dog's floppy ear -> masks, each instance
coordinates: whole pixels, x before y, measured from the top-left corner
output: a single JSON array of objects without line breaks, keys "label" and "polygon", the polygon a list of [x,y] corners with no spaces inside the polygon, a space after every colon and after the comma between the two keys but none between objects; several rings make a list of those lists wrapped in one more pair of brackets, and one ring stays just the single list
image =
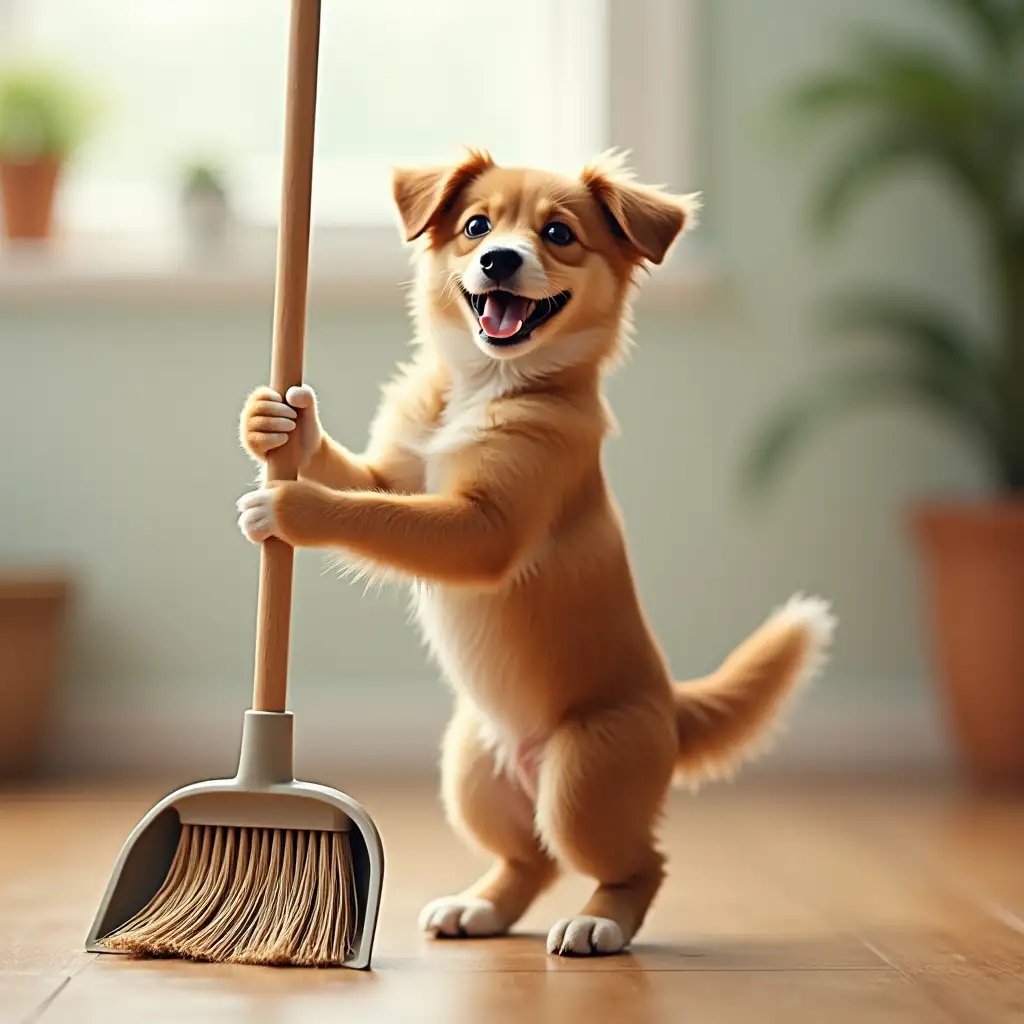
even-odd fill
[{"label": "dog's floppy ear", "polygon": [[474,178],[495,164],[486,151],[470,150],[462,162],[453,166],[395,168],[393,172],[393,196],[401,221],[406,241],[410,242],[419,237],[443,215],[457,199],[459,192]]},{"label": "dog's floppy ear", "polygon": [[675,196],[656,188],[637,184],[624,166],[622,155],[606,154],[586,165],[580,177],[605,210],[615,234],[626,241],[636,260],[660,264],[679,235],[695,221],[700,202],[697,195]]}]

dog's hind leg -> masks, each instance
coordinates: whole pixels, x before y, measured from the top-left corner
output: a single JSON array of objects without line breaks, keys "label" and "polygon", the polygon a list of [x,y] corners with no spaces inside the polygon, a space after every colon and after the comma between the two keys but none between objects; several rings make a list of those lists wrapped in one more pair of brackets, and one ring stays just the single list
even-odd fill
[{"label": "dog's hind leg", "polygon": [[537,823],[548,846],[559,861],[600,883],[579,915],[556,922],[548,934],[549,953],[590,956],[618,952],[627,946],[640,926],[664,878],[663,857],[654,846],[653,830],[669,786],[678,748],[670,711],[649,707],[605,711],[562,726],[547,742],[539,775]]},{"label": "dog's hind leg", "polygon": [[420,914],[420,927],[432,935],[447,937],[479,937],[503,934],[520,918],[538,894],[553,880],[557,868],[541,846],[535,833],[533,804],[524,791],[497,766],[494,755],[481,738],[479,717],[465,702],[459,702],[445,736],[442,769],[443,797],[448,817],[456,831],[497,858],[492,868],[474,884],[457,895],[442,897],[429,903]]}]

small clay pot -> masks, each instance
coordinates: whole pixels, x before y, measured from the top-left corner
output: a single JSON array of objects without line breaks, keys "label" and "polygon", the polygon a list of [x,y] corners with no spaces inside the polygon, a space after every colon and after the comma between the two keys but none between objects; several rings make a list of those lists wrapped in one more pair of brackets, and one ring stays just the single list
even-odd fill
[{"label": "small clay pot", "polygon": [[44,240],[51,237],[53,229],[53,215],[55,200],[62,164],[56,158],[42,158],[28,162],[20,162],[0,159],[0,188],[2,192],[4,235],[13,240]]},{"label": "small clay pot", "polygon": [[930,505],[916,510],[913,525],[924,559],[930,594],[931,632],[950,726],[968,777],[982,789],[1024,789],[1024,500],[987,505]]}]

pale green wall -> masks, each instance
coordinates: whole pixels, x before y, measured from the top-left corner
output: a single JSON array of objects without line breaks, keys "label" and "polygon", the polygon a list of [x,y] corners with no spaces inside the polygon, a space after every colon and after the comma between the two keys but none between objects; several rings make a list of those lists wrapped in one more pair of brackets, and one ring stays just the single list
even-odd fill
[{"label": "pale green wall", "polygon": [[[680,676],[707,669],[774,604],[801,588],[833,598],[842,623],[832,674],[819,699],[848,690],[917,693],[926,675],[915,561],[906,541],[903,515],[914,494],[975,484],[976,473],[964,451],[930,425],[895,413],[852,425],[813,448],[765,510],[743,510],[736,501],[736,462],[760,413],[807,368],[813,304],[835,282],[896,279],[947,294],[971,311],[980,308],[970,234],[927,182],[912,182],[874,203],[842,246],[812,249],[802,225],[815,161],[772,151],[760,117],[764,100],[801,68],[823,58],[849,16],[908,17],[909,2],[847,0],[714,0],[702,52],[708,69],[701,186],[706,194],[705,238],[715,246],[723,273],[722,295],[681,313],[654,310],[640,317],[638,349],[611,389],[624,434],[608,447],[608,467],[626,516],[644,599]],[[215,688],[245,697],[251,660],[256,554],[237,534],[233,502],[253,475],[235,440],[235,418],[244,393],[265,376],[270,308],[212,310],[84,304],[77,308],[0,308],[0,379],[6,438],[0,452],[0,559],[65,559],[82,574],[70,675],[79,693],[143,702],[147,687]],[[299,559],[295,661],[296,686],[381,685],[434,676],[405,618],[405,594],[370,595],[323,572],[323,559],[305,552]],[[329,430],[358,445],[375,402],[377,384],[402,352],[408,332],[401,309],[377,314],[313,312],[308,377],[320,391]]]}]

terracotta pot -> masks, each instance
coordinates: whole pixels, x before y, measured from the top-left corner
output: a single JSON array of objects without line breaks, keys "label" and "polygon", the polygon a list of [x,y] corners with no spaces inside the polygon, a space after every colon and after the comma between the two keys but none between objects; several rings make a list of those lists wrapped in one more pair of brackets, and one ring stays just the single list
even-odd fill
[{"label": "terracotta pot", "polygon": [[914,516],[914,527],[925,561],[930,587],[932,636],[950,725],[969,778],[983,788],[1024,788],[1024,502],[1002,504],[922,507]]},{"label": "terracotta pot", "polygon": [[69,589],[68,582],[59,578],[29,578],[7,579],[0,577],[0,779],[26,778],[38,771],[48,736],[64,645],[65,619]]},{"label": "terracotta pot", "polygon": [[2,191],[4,232],[9,239],[24,240],[41,240],[49,238],[52,233],[54,204],[61,167],[61,162],[53,158],[43,158],[35,161],[25,163],[0,160],[0,187]]}]

